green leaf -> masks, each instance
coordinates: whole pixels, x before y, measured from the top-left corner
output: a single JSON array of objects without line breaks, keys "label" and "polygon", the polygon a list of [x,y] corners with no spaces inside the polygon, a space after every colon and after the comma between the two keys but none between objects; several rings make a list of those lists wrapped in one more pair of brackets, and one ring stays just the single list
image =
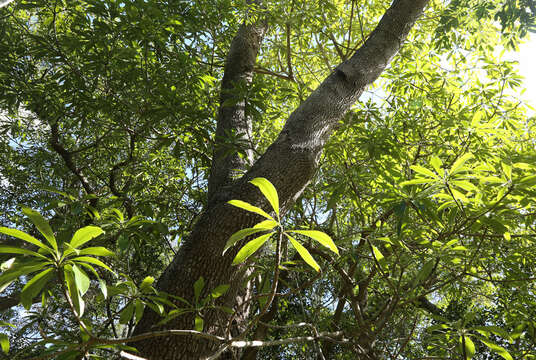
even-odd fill
[{"label": "green leaf", "polygon": [[58,251],[57,243],[53,232],[50,226],[41,214],[36,211],[26,207],[22,207],[22,211],[32,222],[49,243],[56,252]]},{"label": "green leaf", "polygon": [[386,264],[386,260],[384,256],[378,248],[373,245],[370,246],[372,246],[373,254],[376,260],[382,269],[385,269]]},{"label": "green leaf", "polygon": [[475,346],[472,340],[468,337],[464,335],[462,341],[462,337],[460,337],[460,341],[464,343],[466,359],[472,359],[475,353]]},{"label": "green leaf", "polygon": [[83,300],[79,295],[79,293],[74,277],[72,266],[66,265],[64,268],[64,275],[68,290],[70,296],[73,302],[74,308],[77,313],[79,317],[83,316],[85,308],[85,304]]},{"label": "green leaf", "polygon": [[83,249],[79,251],[79,255],[85,255],[104,256],[114,256],[115,254],[109,250],[103,247],[89,247]]},{"label": "green leaf", "polygon": [[8,336],[6,334],[0,333],[0,345],[2,349],[2,351],[6,354],[10,353],[9,352],[10,347],[9,340]]},{"label": "green leaf", "polygon": [[42,249],[43,249],[52,254],[54,254],[54,251],[40,241],[26,233],[16,229],[12,229],[5,227],[0,227],[0,233],[2,233],[19,239],[37,246]]},{"label": "green leaf", "polygon": [[144,305],[142,301],[138,299],[136,299],[135,304],[135,323],[137,324],[141,319],[143,315],[144,309]]},{"label": "green leaf", "polygon": [[70,244],[73,248],[77,248],[96,237],[100,235],[105,232],[99,227],[95,226],[86,226],[76,231],[70,242]]},{"label": "green leaf", "polygon": [[507,350],[500,346],[485,340],[481,339],[479,340],[483,343],[490,349],[502,357],[507,360],[513,360],[512,356],[510,354]]},{"label": "green leaf", "polygon": [[293,233],[297,233],[309,237],[318,242],[325,247],[329,249],[336,254],[339,255],[339,252],[337,247],[333,241],[330,236],[323,232],[315,230],[288,230],[288,232]]},{"label": "green leaf", "polygon": [[0,245],[0,253],[7,254],[18,254],[27,255],[47,260],[50,260],[45,256],[43,255],[33,251],[21,248],[17,248],[13,247],[5,246]]},{"label": "green leaf", "polygon": [[236,232],[230,237],[225,246],[223,252],[223,254],[231,247],[241,240],[248,236],[261,232],[266,231],[266,229],[262,228],[246,228]]},{"label": "green leaf", "polygon": [[[512,337],[508,334],[508,332],[501,328],[497,326],[477,326],[470,328],[479,331],[481,331],[486,333],[490,332],[507,340],[510,342],[514,342],[513,341]],[[490,334],[486,335],[487,336]]]},{"label": "green leaf", "polygon": [[205,282],[203,277],[202,276],[198,278],[194,284],[194,295],[197,303],[201,293],[201,292],[205,285]]},{"label": "green leaf", "polygon": [[472,158],[473,158],[473,155],[470,153],[468,153],[460,157],[455,161],[450,170],[449,173],[451,176],[456,174],[457,173],[462,170],[462,167],[465,163],[467,161]]},{"label": "green leaf", "polygon": [[99,286],[104,297],[104,299],[107,299],[108,295],[108,291],[106,283],[103,279],[99,279]]},{"label": "green leaf", "polygon": [[107,270],[113,274],[115,274],[111,268],[107,265],[98,259],[92,257],[86,256],[79,256],[81,257],[72,258],[72,261],[78,262],[76,261],[90,263],[101,267]]},{"label": "green leaf", "polygon": [[217,286],[215,289],[212,290],[211,294],[212,298],[217,298],[221,296],[227,292],[230,286],[231,285],[225,284]]},{"label": "green leaf", "polygon": [[510,178],[511,180],[512,171],[512,167],[504,163],[501,163],[501,168],[502,166],[503,171],[509,180]]},{"label": "green leaf", "polygon": [[15,280],[21,276],[29,274],[43,269],[48,264],[45,262],[40,261],[36,262],[32,262],[31,264],[22,265],[17,266],[0,274],[0,292],[6,289],[9,285],[11,283]]},{"label": "green leaf", "polygon": [[441,175],[442,171],[441,172],[441,167],[443,164],[439,157],[435,156],[433,156],[430,161],[430,163],[434,169],[437,173],[437,174]]},{"label": "green leaf", "polygon": [[461,180],[456,180],[451,182],[454,185],[463,189],[464,190],[468,191],[472,191],[476,192],[480,190],[473,184],[468,181]]},{"label": "green leaf", "polygon": [[275,221],[271,220],[265,220],[256,224],[253,228],[256,229],[270,230],[277,226],[279,224]]},{"label": "green leaf", "polygon": [[[179,316],[184,314],[192,312],[192,310],[186,309],[177,309],[169,312],[165,318],[160,321],[157,325],[161,325],[166,323]],[[151,307],[151,304],[146,304],[150,307]]]},{"label": "green leaf", "polygon": [[238,207],[247,211],[256,213],[270,220],[276,221],[271,217],[271,216],[261,209],[246,202],[239,200],[232,200],[228,201],[228,203],[233,206]]},{"label": "green leaf", "polygon": [[315,270],[315,271],[320,272],[320,268],[316,261],[314,259],[306,248],[301,245],[301,244],[288,234],[284,234],[288,237],[292,245],[296,250],[304,261]]},{"label": "green leaf", "polygon": [[250,256],[254,253],[270,238],[273,233],[262,235],[259,237],[250,241],[242,247],[238,253],[235,257],[232,264],[235,265],[243,262]]},{"label": "green leaf", "polygon": [[74,277],[75,283],[77,287],[78,290],[82,296],[86,293],[89,288],[90,284],[90,280],[86,273],[82,270],[76,265],[72,266]]},{"label": "green leaf", "polygon": [[12,269],[14,263],[16,259],[16,257],[11,257],[11,258],[7,260],[2,263],[1,263],[0,267],[0,271],[3,272]]},{"label": "green leaf", "polygon": [[142,291],[150,290],[151,287],[155,280],[154,277],[150,276],[146,276],[148,277],[145,277],[141,284],[140,283],[139,289]]},{"label": "green leaf", "polygon": [[400,186],[405,187],[403,186],[413,185],[417,185],[421,184],[432,183],[436,181],[435,179],[427,178],[416,178],[411,180],[410,180],[400,183]]},{"label": "green leaf", "polygon": [[530,186],[536,185],[536,175],[529,175],[531,176],[522,177],[524,178],[520,179],[519,183],[525,186],[531,187]]},{"label": "green leaf", "polygon": [[135,308],[135,304],[132,302],[130,302],[126,307],[122,309],[119,321],[121,325],[122,324],[126,324],[132,319],[134,312]]},{"label": "green leaf", "polygon": [[428,169],[424,167],[417,165],[411,165],[410,168],[416,172],[421,174],[427,177],[438,179],[438,177],[435,173]]},{"label": "green leaf", "polygon": [[273,209],[279,218],[279,201],[277,192],[275,188],[272,183],[265,178],[259,177],[260,178],[255,178],[249,182],[258,187],[263,194],[270,203]]},{"label": "green leaf", "polygon": [[431,273],[435,266],[435,260],[430,260],[424,264],[422,268],[417,275],[414,282],[414,286],[418,285],[421,282],[427,279]]},{"label": "green leaf", "polygon": [[195,318],[195,322],[194,329],[197,331],[202,332],[204,327],[204,320],[200,316],[196,316]]},{"label": "green leaf", "polygon": [[51,268],[48,268],[33,277],[24,287],[20,295],[21,303],[27,311],[31,307],[33,298],[37,296],[44,286],[50,279],[52,274],[50,273],[55,269]]}]

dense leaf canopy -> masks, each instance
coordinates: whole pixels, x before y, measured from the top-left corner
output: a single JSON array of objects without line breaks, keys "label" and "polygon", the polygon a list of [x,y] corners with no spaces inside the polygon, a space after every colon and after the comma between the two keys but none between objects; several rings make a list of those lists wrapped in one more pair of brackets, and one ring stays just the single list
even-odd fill
[{"label": "dense leaf canopy", "polygon": [[[290,114],[367,40],[388,7],[400,0],[237,1],[233,0],[70,0],[16,0],[0,10],[0,226],[1,294],[0,341],[6,359],[52,358],[80,359],[95,355],[108,360],[123,351],[134,353],[135,342],[127,343],[146,307],[159,314],[163,323],[191,315],[191,327],[173,330],[194,331],[219,344],[227,344],[243,359],[455,359],[536,359],[536,147],[536,123],[519,95],[524,87],[514,62],[504,59],[535,27],[536,6],[532,0],[432,0],[385,71],[340,120],[320,156],[316,172],[298,198],[279,206],[278,188],[262,177],[254,179],[255,191],[267,199],[261,209],[235,200],[235,210],[265,215],[226,242],[233,264],[248,263],[248,312],[235,335],[229,324],[224,332],[214,330],[209,313],[226,314],[240,313],[236,306],[220,300],[231,286],[195,275],[191,299],[163,293],[155,282],[211,204],[207,195],[213,163],[230,154],[244,160],[244,166],[229,170],[238,180],[275,140]],[[261,24],[264,34],[251,79],[234,83],[232,88],[220,90],[230,46],[239,28]],[[233,128],[215,136],[219,109],[238,105],[252,125],[247,134]],[[240,340],[264,341],[259,349],[238,344]]]}]

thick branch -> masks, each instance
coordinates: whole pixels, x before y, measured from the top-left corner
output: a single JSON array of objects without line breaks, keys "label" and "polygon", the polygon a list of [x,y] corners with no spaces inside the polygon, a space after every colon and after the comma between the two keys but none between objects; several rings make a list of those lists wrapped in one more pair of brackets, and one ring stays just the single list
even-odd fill
[{"label": "thick branch", "polygon": [[280,199],[283,205],[290,205],[301,193],[316,171],[321,152],[327,140],[341,118],[357,100],[367,86],[377,79],[401,47],[411,28],[422,12],[429,0],[397,0],[387,11],[376,28],[361,48],[348,60],[339,65],[333,73],[291,114],[279,136],[247,174],[244,180],[260,176],[268,178],[276,187],[280,193]]},{"label": "thick branch", "polygon": [[241,25],[233,40],[226,60],[222,82],[213,156],[208,192],[209,201],[213,198],[215,193],[219,192],[223,186],[227,185],[252,163],[253,154],[250,142],[252,127],[251,120],[246,114],[247,86],[252,82],[256,59],[261,43],[267,28],[265,20],[258,20],[254,23]]}]

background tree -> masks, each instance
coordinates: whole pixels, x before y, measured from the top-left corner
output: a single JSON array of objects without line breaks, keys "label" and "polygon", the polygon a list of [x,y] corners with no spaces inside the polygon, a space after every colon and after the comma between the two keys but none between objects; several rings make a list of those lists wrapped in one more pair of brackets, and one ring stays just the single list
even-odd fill
[{"label": "background tree", "polygon": [[[225,356],[252,358],[306,358],[379,358],[474,357],[532,358],[534,345],[534,164],[533,123],[526,115],[526,107],[513,96],[522,84],[513,64],[497,57],[497,46],[513,48],[535,23],[532,1],[394,1],[255,2],[155,1],[17,1],[1,10],[0,39],[1,168],[1,222],[43,238],[21,213],[19,205],[31,206],[47,216],[60,245],[72,243],[73,233],[87,225],[99,225],[106,233],[91,241],[114,251],[119,256],[103,259],[119,277],[97,267],[90,277],[109,284],[84,288],[85,311],[68,299],[77,297],[82,283],[70,283],[68,292],[59,291],[63,280],[47,283],[27,318],[11,310],[1,316],[19,326],[11,332],[12,350],[20,358],[71,358],[134,351],[122,346],[129,341],[146,358],[173,359]],[[297,239],[320,265],[319,273],[306,264],[284,238],[275,237],[262,251],[236,267],[231,265],[243,242],[222,253],[231,234],[260,222],[260,216],[227,203],[238,198],[271,212],[271,202],[249,181],[260,176],[269,180],[277,189],[282,227],[323,230],[336,242],[340,257],[298,234]],[[29,278],[22,278],[8,286],[1,308],[12,309]],[[4,278],[29,259],[6,254]],[[372,93],[365,89],[383,73]],[[260,340],[261,351],[246,340]],[[4,241],[23,247],[11,237]]]}]

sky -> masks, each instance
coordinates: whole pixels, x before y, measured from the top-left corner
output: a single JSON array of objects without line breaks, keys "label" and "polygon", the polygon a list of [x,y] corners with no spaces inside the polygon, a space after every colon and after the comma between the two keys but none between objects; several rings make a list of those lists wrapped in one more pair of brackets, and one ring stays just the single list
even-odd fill
[{"label": "sky", "polygon": [[[524,44],[521,45],[519,53],[511,53],[512,59],[519,61],[519,70],[521,75],[525,77],[523,87],[527,89],[524,94],[520,96],[529,103],[536,111],[536,34],[532,34],[532,38]],[[535,111],[531,112],[534,114]]]}]

